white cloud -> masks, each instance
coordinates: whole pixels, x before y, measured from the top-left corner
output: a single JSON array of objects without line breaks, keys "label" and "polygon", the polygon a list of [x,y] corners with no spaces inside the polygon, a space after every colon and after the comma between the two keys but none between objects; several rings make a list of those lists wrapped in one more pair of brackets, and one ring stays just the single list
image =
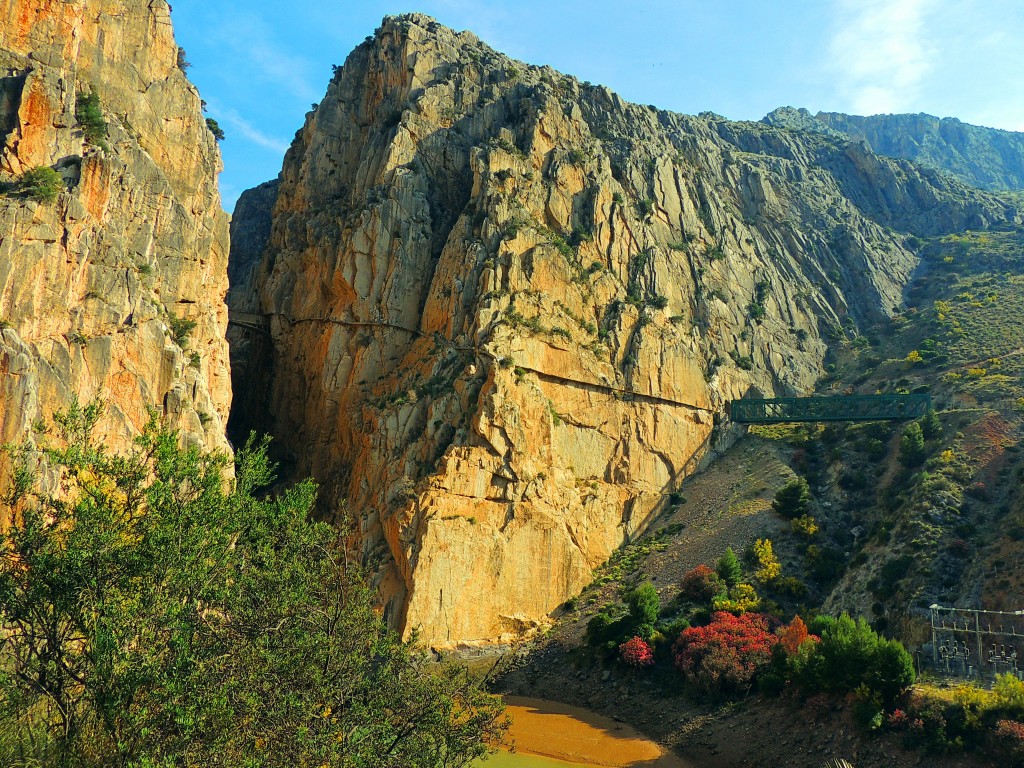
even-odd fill
[{"label": "white cloud", "polygon": [[225,107],[214,100],[208,104],[209,111],[220,121],[225,123],[231,129],[233,134],[237,134],[255,144],[283,156],[290,145],[289,142],[263,133],[244,118],[234,109]]},{"label": "white cloud", "polygon": [[232,9],[224,9],[209,30],[209,39],[217,41],[217,45],[229,47],[233,54],[231,67],[246,68],[246,77],[271,83],[284,88],[304,101],[320,101],[323,95],[323,87],[318,88],[313,85],[311,71],[312,65],[309,59],[281,44],[276,33],[266,21],[253,13],[239,13]]},{"label": "white cloud", "polygon": [[934,0],[838,0],[836,6],[836,30],[829,44],[830,64],[840,88],[840,94],[855,113],[862,114],[907,111],[923,80],[933,66],[934,50],[928,43],[926,21]]}]

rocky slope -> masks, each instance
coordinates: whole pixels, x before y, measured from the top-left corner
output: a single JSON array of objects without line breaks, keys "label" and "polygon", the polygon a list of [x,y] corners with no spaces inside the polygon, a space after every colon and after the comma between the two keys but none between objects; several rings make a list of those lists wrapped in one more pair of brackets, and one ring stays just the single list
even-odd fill
[{"label": "rocky slope", "polygon": [[1024,190],[1024,133],[988,128],[964,123],[955,118],[940,118],[926,114],[887,114],[868,116],[847,115],[842,113],[820,112],[814,115],[804,109],[781,108],[770,113],[764,120],[770,124],[818,130],[822,126],[853,138],[866,141],[875,152],[886,156],[913,160],[923,165],[947,171],[969,184],[988,190]]},{"label": "rocky slope", "polygon": [[[301,474],[311,474],[323,484],[324,513],[342,516],[343,499],[355,515],[365,556],[376,568],[391,621],[438,645],[508,638],[536,626],[583,585],[614,548],[642,529],[725,430],[714,430],[728,400],[750,392],[788,394],[806,392],[822,373],[828,339],[855,333],[858,323],[893,313],[917,261],[906,237],[980,227],[1020,217],[1004,201],[907,162],[875,156],[858,141],[706,116],[687,117],[625,102],[609,90],[498,55],[470,33],[457,34],[422,15],[389,18],[339,69],[286,156],[269,239],[251,290],[270,319],[271,358],[257,367],[268,375],[273,431]],[[259,385],[236,394],[243,401],[260,396]],[[235,288],[240,310],[253,305]]]},{"label": "rocky slope", "polygon": [[[84,401],[99,396],[108,403],[100,437],[117,450],[147,422],[147,409],[154,408],[190,440],[210,448],[228,448],[224,433],[230,400],[226,322],[227,217],[221,209],[216,180],[221,158],[201,112],[199,95],[180,69],[167,2],[127,3],[116,0],[6,0],[0,8],[0,178],[9,188],[0,201],[0,443],[23,440],[36,420],[66,406],[73,395]],[[63,179],[63,189],[54,203],[37,202],[17,193],[17,180],[29,169],[39,166],[57,168]],[[88,141],[76,116],[80,95],[97,94],[108,136]]]}]

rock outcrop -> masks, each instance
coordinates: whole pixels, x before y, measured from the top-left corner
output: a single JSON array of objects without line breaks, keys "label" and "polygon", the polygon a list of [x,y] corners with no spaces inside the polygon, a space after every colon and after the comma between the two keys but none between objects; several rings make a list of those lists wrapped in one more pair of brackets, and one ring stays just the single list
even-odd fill
[{"label": "rock outcrop", "polygon": [[391,18],[348,57],[288,151],[256,289],[272,335],[270,402],[274,433],[301,475],[311,474],[322,484],[325,515],[353,514],[366,559],[375,567],[391,621],[438,645],[504,639],[535,627],[590,580],[593,567],[656,517],[711,445],[728,401],[749,392],[793,394],[806,392],[821,375],[828,341],[855,335],[859,321],[891,314],[918,259],[905,244],[908,234],[934,234],[1006,219],[1005,203],[907,162],[881,158],[846,138],[729,121],[711,115],[688,117],[625,102],[608,89],[504,58],[469,33],[455,33],[422,15]]},{"label": "rock outcrop", "polygon": [[[230,400],[228,349],[225,341],[228,227],[215,182],[221,159],[214,139],[206,126],[198,93],[180,69],[167,2],[128,3],[117,0],[6,0],[0,9],[0,179],[9,189],[0,202],[0,443],[20,441],[30,434],[33,422],[65,406],[74,395],[84,402],[98,396],[107,402],[101,437],[114,449],[122,447],[144,426],[153,408],[190,440],[209,448],[228,448],[224,435]],[[17,182],[27,170],[40,166],[58,169],[64,184],[55,202],[37,202],[18,193]],[[76,115],[82,94],[96,94],[107,134],[88,138]]]},{"label": "rock outcrop", "polygon": [[823,112],[813,115],[807,110],[786,107],[773,111],[764,120],[771,124],[813,130],[832,131],[867,142],[874,152],[891,157],[914,160],[922,165],[947,171],[968,184],[989,190],[1024,190],[1024,133],[988,128],[964,123],[955,118],[941,118],[926,114],[886,114],[862,116]]}]

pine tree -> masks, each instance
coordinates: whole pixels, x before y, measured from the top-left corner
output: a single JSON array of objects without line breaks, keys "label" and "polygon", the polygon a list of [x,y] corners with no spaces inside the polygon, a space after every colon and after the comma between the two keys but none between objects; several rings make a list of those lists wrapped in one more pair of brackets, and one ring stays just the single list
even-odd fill
[{"label": "pine tree", "polygon": [[935,410],[931,408],[919,421],[923,435],[926,440],[930,440],[939,437],[942,433],[942,426]]},{"label": "pine tree", "polygon": [[742,577],[742,569],[739,561],[735,553],[730,546],[728,547],[716,563],[716,570],[720,578],[731,588],[739,584]]}]

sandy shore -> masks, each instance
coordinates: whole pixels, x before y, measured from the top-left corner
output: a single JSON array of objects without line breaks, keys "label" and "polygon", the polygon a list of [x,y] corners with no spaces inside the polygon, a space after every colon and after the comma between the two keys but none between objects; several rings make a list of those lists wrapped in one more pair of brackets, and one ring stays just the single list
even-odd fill
[{"label": "sandy shore", "polygon": [[581,708],[544,700],[506,695],[505,700],[512,723],[509,734],[518,752],[534,754],[565,761],[609,768],[698,768],[695,764],[686,762],[666,751],[625,724]]}]

